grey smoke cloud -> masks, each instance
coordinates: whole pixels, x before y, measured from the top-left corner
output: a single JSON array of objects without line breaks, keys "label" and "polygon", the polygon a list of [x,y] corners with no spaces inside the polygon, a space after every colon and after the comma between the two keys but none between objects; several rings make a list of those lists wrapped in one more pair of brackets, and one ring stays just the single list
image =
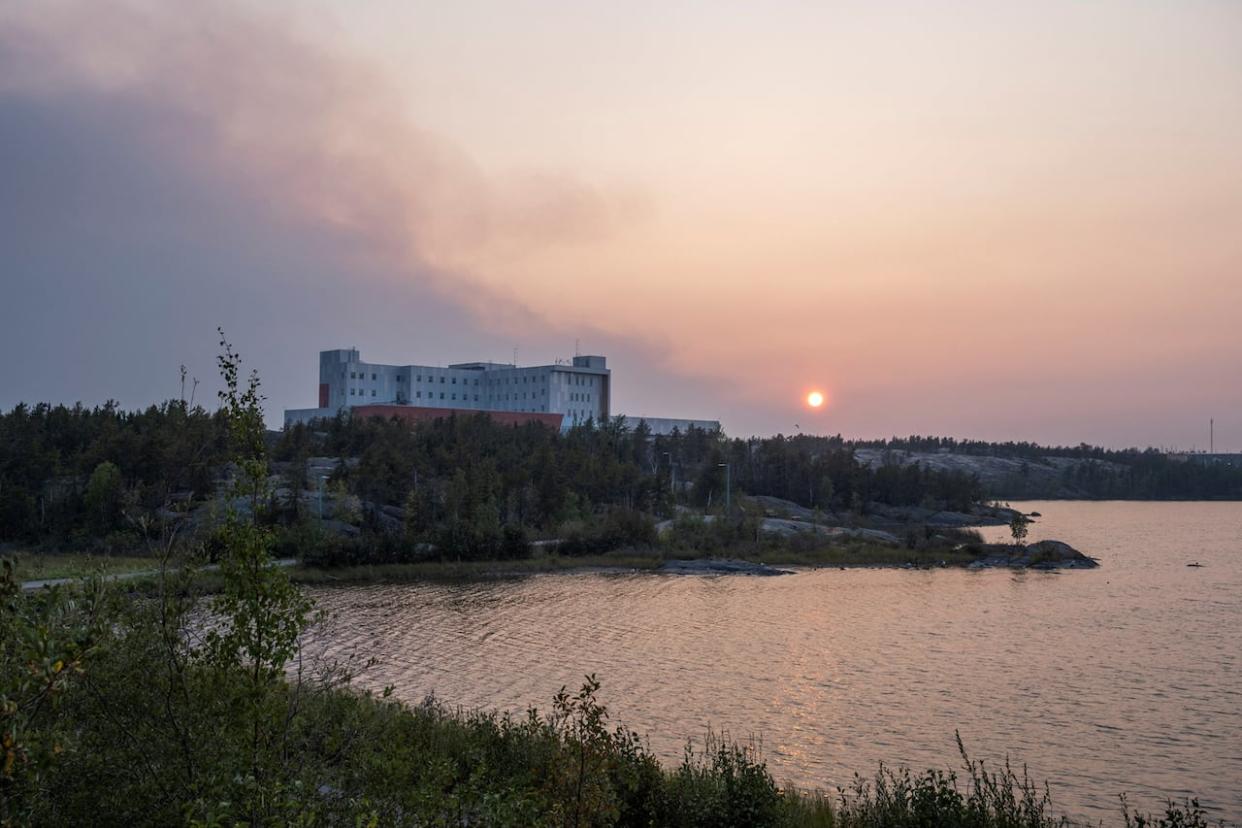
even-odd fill
[{"label": "grey smoke cloud", "polygon": [[704,399],[720,390],[664,372],[659,346],[546,320],[522,301],[521,285],[478,280],[464,263],[478,247],[518,251],[528,245],[572,244],[606,234],[645,211],[641,195],[607,192],[550,171],[489,180],[464,153],[410,122],[377,76],[299,35],[291,22],[219,4],[117,4],[33,6],[0,15],[0,233],[4,256],[0,328],[7,364],[0,405],[37,400],[98,402],[112,397],[131,407],[175,395],[180,363],[203,380],[199,400],[214,398],[215,325],[223,325],[249,364],[262,372],[273,423],[282,407],[312,404],[316,350],[356,344],[374,360],[443,362],[474,358],[508,358],[516,342],[525,362],[567,353],[576,334],[643,383],[641,393],[620,400],[634,411],[657,399],[663,412],[708,415]]}]

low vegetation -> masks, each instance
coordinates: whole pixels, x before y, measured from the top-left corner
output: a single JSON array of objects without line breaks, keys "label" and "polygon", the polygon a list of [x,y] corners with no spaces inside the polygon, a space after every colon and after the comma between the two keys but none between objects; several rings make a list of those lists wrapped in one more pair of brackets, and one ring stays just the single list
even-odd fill
[{"label": "low vegetation", "polygon": [[152,570],[158,567],[158,561],[150,557],[138,555],[111,555],[84,553],[54,553],[22,551],[12,557],[18,579],[23,581],[87,577],[94,574],[111,574]]},{"label": "low vegetation", "polygon": [[[221,595],[203,596],[192,570],[164,571],[150,600],[135,601],[97,581],[27,593],[19,590],[9,567],[0,570],[0,825],[221,825],[802,826],[1061,826],[1045,791],[1007,768],[995,774],[963,756],[964,775],[885,769],[832,795],[781,788],[754,749],[714,738],[688,746],[681,764],[662,767],[635,732],[611,724],[593,676],[575,693],[561,692],[546,712],[512,716],[454,710],[432,700],[412,706],[350,687],[352,665],[303,659],[296,642],[315,618],[282,571],[261,560],[262,537],[239,523],[236,553]],[[1117,811],[1129,826],[1206,827],[1203,810],[1191,801],[1154,817]],[[204,612],[217,620],[204,626]]]}]

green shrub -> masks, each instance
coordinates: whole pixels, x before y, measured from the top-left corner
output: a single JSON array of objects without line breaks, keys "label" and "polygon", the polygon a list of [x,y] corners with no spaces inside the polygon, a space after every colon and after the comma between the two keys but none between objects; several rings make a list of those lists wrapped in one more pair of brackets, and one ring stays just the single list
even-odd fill
[{"label": "green shrub", "polygon": [[654,522],[650,516],[635,510],[622,507],[613,507],[589,522],[575,521],[562,524],[560,532],[561,542],[556,549],[559,553],[571,556],[579,556],[601,554],[625,547],[646,546],[654,545],[658,539]]}]

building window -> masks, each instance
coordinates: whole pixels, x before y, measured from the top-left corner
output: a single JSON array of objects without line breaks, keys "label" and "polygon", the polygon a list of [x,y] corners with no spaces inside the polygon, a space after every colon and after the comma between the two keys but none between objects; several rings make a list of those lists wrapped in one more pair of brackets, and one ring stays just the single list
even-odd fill
[{"label": "building window", "polygon": [[377,379],[377,375],[376,373],[372,373],[371,377],[372,381],[375,381]]},{"label": "building window", "polygon": [[421,398],[421,391],[416,391],[416,398],[422,399]]},{"label": "building window", "polygon": [[444,384],[445,380],[445,378],[444,376],[440,376],[439,378],[440,384]]},{"label": "building window", "polygon": [[376,395],[376,390],[372,389],[371,393],[371,397],[375,397]]},{"label": "building window", "polygon": [[445,397],[445,393],[444,392],[440,392],[439,397],[442,401]]},{"label": "building window", "polygon": [[416,377],[416,381],[418,382],[422,382],[422,375],[417,375]]},{"label": "building window", "polygon": [[355,389],[351,388],[350,391],[350,395],[353,396],[355,395]]}]

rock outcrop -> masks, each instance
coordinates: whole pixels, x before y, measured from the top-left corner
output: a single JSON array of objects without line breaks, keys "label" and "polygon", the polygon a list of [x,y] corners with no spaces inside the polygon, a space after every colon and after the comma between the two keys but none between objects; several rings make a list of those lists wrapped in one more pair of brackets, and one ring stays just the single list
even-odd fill
[{"label": "rock outcrop", "polygon": [[977,475],[988,497],[1022,499],[1047,498],[1073,498],[1087,496],[1087,492],[1074,483],[1076,471],[1088,466],[1099,472],[1115,474],[1125,469],[1120,464],[1096,459],[1047,456],[1030,458],[967,454],[945,451],[911,451],[874,448],[855,449],[855,458],[863,465],[874,467],[889,463],[904,465],[919,464],[930,470],[962,472]]},{"label": "rock outcrop", "polygon": [[814,532],[833,540],[843,541],[848,540],[860,540],[892,546],[898,546],[902,543],[901,539],[892,533],[877,529],[830,526],[787,518],[777,518],[769,517],[762,519],[760,527],[765,534],[787,537],[803,532]]},{"label": "rock outcrop", "polygon": [[1053,540],[1046,540],[1020,547],[1004,544],[990,544],[985,547],[985,556],[970,564],[971,569],[1002,567],[1020,569],[1055,570],[1060,569],[1086,569],[1099,567],[1099,563],[1095,559],[1085,555],[1064,542]]}]

